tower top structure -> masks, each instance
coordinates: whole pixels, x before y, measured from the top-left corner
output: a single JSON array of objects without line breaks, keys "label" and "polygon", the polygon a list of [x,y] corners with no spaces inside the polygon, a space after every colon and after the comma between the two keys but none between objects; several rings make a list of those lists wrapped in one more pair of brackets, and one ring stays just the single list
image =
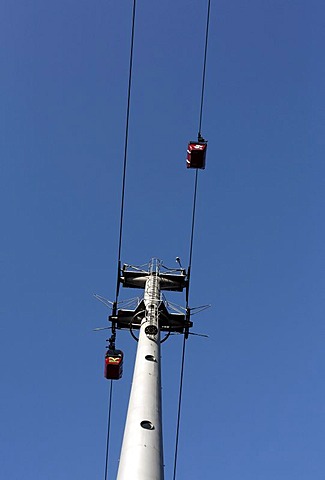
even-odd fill
[{"label": "tower top structure", "polygon": [[147,270],[129,265],[124,265],[121,271],[120,281],[125,288],[144,288],[144,295],[134,310],[119,310],[109,318],[118,329],[140,330],[132,385],[120,459],[117,480],[164,480],[162,429],[161,396],[161,377],[160,332],[164,330],[168,334],[172,332],[184,333],[189,327],[186,315],[169,312],[167,302],[162,295],[162,290],[177,291],[183,291],[187,283],[187,275],[183,269],[166,269],[158,259],[152,259],[149,264]]}]

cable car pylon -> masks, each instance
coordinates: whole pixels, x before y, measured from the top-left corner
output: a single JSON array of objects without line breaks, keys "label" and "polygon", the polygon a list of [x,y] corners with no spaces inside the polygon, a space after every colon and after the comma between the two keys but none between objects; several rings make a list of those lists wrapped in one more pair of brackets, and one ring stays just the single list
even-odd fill
[{"label": "cable car pylon", "polygon": [[184,333],[192,325],[185,314],[170,312],[162,294],[162,290],[182,292],[187,285],[187,275],[184,269],[168,269],[157,259],[151,259],[147,270],[128,265],[124,265],[120,273],[120,282],[126,288],[144,289],[144,295],[134,310],[117,309],[116,314],[109,317],[112,323],[119,329],[140,330],[131,391],[118,471],[117,480],[164,480],[161,401],[161,357],[160,352],[161,332],[167,332],[167,335],[173,332]]},{"label": "cable car pylon", "polygon": [[[186,163],[188,169],[195,169],[195,177],[191,229],[189,262],[187,271],[182,268],[180,260],[176,257],[179,268],[166,268],[160,260],[153,258],[145,268],[121,263],[126,175],[133,58],[136,6],[136,0],[133,0],[133,5],[129,73],[122,183],[117,268],[116,296],[112,306],[112,313],[109,317],[112,332],[105,358],[104,377],[111,381],[106,448],[105,480],[108,474],[108,460],[113,380],[121,379],[123,367],[123,352],[115,348],[116,330],[127,329],[138,342],[133,378],[117,476],[117,480],[164,480],[163,446],[162,435],[161,374],[160,344],[168,338],[171,333],[184,334],[182,354],[173,478],[175,480],[176,472],[185,354],[185,345],[192,326],[189,302],[189,292],[195,221],[198,175],[198,171],[205,168],[207,147],[207,141],[201,136],[209,24],[211,0],[208,0],[208,4],[200,106],[198,140],[188,143]],[[120,308],[119,297],[120,285],[126,288],[144,289],[144,294],[133,310]],[[186,289],[186,305],[184,313],[171,311],[168,303],[162,294],[165,290],[181,292]],[[107,301],[97,295],[98,299],[107,305]],[[139,338],[134,334],[139,330]],[[161,333],[166,335],[161,340]]]}]

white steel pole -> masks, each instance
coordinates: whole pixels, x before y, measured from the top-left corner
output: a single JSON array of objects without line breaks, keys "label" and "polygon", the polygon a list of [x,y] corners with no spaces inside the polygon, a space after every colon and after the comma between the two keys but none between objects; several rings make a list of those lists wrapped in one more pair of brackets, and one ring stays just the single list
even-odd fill
[{"label": "white steel pole", "polygon": [[158,261],[152,261],[150,271],[146,281],[144,297],[145,309],[145,314],[141,324],[135,366],[121,453],[118,471],[117,480],[164,480],[161,405],[160,331],[159,326],[158,309],[161,298],[160,289],[159,266]]}]

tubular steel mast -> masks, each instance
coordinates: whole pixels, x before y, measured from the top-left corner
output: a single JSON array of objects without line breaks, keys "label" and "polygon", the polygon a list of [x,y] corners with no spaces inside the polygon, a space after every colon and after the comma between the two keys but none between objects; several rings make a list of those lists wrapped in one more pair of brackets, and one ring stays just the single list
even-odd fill
[{"label": "tubular steel mast", "polygon": [[[123,352],[115,349],[116,329],[127,329],[138,342],[137,352],[119,465],[117,476],[117,480],[164,480],[161,401],[161,368],[160,345],[171,333],[184,334],[176,440],[173,480],[176,478],[177,449],[185,352],[185,341],[193,324],[190,319],[191,311],[189,307],[189,289],[194,233],[198,176],[198,171],[205,168],[207,142],[201,134],[209,26],[211,0],[208,1],[200,107],[198,140],[189,142],[187,151],[186,168],[196,169],[193,199],[189,262],[187,271],[182,268],[178,256],[176,260],[180,268],[167,269],[158,259],[151,259],[147,269],[124,264],[121,269],[121,256],[128,138],[135,22],[136,0],[133,0],[133,7],[127,107],[121,202],[118,256],[118,277],[115,300],[112,304],[112,315],[108,318],[112,323],[112,333],[105,359],[105,377],[110,380],[121,379],[123,367]],[[118,309],[118,298],[120,284],[127,288],[144,289],[144,295],[134,310]],[[181,292],[186,289],[186,306],[183,313],[171,311],[168,303],[160,293],[165,290]],[[107,480],[108,450],[112,387],[111,383],[109,406],[105,475],[105,480]],[[161,332],[166,332],[165,338],[161,341]],[[138,339],[135,335],[134,330],[140,330]]]},{"label": "tubular steel mast", "polygon": [[187,285],[187,275],[184,269],[166,269],[158,259],[151,259],[147,271],[140,268],[124,265],[121,271],[120,282],[127,288],[144,288],[144,297],[138,304],[135,310],[118,310],[109,318],[118,329],[130,329],[132,334],[135,329],[140,329],[135,366],[118,472],[117,480],[164,480],[163,459],[162,426],[161,403],[161,384],[160,331],[167,332],[167,337],[171,332],[186,333],[192,325],[186,314],[169,312],[166,301],[162,297],[161,291],[165,290],[182,291]]}]

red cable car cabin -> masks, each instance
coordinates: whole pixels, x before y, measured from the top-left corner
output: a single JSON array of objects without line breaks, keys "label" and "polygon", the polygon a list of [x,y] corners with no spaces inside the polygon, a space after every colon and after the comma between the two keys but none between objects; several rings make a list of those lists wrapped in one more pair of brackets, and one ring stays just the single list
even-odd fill
[{"label": "red cable car cabin", "polygon": [[104,375],[106,379],[119,379],[122,377],[123,369],[123,352],[120,350],[114,350],[108,349],[105,358],[105,362]]},{"label": "red cable car cabin", "polygon": [[192,141],[188,144],[187,153],[187,158],[186,162],[187,164],[187,168],[192,168],[205,169],[205,165],[207,146],[207,141]]}]

